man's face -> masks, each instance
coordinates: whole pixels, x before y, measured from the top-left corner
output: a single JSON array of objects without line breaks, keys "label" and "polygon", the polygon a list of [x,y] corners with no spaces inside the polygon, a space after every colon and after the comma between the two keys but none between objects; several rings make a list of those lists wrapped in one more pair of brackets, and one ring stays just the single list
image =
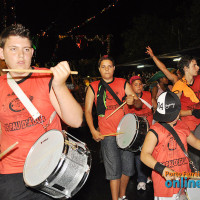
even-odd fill
[{"label": "man's face", "polygon": [[188,74],[192,76],[194,76],[198,75],[199,67],[197,64],[196,60],[192,60],[190,63],[188,69],[186,66],[185,69],[186,70],[185,73],[187,71]]},{"label": "man's face", "polygon": [[31,61],[32,57],[34,51],[29,40],[27,38],[16,36],[10,36],[6,41],[4,47],[5,48],[0,48],[0,57],[1,59],[5,59],[6,64],[9,69],[29,69],[31,65]]},{"label": "man's face", "polygon": [[141,80],[137,80],[133,81],[131,85],[133,90],[136,94],[141,94],[141,93],[143,89],[143,85]]},{"label": "man's face", "polygon": [[110,81],[112,81],[115,68],[115,65],[114,67],[112,61],[108,60],[103,60],[100,65],[99,70],[101,75],[103,79]]}]

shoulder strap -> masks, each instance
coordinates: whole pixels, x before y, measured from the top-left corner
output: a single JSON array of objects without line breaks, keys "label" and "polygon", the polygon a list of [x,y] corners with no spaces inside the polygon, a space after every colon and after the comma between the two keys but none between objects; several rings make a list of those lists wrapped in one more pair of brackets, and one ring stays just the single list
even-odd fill
[{"label": "shoulder strap", "polygon": [[15,81],[10,74],[11,73],[7,73],[7,82],[10,87],[22,103],[28,111],[35,121],[39,116],[40,118],[41,114],[39,112],[29,99],[25,94],[23,91]]},{"label": "shoulder strap", "polygon": [[101,80],[102,84],[106,87],[109,92],[117,102],[120,106],[123,102],[118,98],[118,97],[109,85],[102,79]]},{"label": "shoulder strap", "polygon": [[163,123],[159,122],[159,124],[160,124],[164,127],[171,133],[178,144],[182,150],[184,152],[185,156],[189,158],[189,156],[180,138],[176,132],[173,127],[172,127],[168,124],[167,123]]},{"label": "shoulder strap", "polygon": [[152,107],[148,102],[141,98],[138,98],[150,109],[152,109]]}]

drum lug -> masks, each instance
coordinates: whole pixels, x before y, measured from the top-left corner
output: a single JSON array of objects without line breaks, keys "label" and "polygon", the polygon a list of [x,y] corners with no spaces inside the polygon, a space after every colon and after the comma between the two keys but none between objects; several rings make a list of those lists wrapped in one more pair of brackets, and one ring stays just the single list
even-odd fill
[{"label": "drum lug", "polygon": [[44,186],[48,186],[49,185],[49,181],[48,183],[47,178],[44,182]]}]

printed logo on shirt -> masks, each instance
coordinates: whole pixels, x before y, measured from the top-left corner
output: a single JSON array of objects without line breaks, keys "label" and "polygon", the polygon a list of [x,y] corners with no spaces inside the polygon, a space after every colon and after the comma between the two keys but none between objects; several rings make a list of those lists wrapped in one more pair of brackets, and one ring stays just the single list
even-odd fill
[{"label": "printed logo on shirt", "polygon": [[180,158],[171,160],[164,162],[162,162],[163,165],[169,168],[173,168],[175,166],[179,166],[183,165],[188,164],[188,160],[187,157],[182,157],[184,158]]},{"label": "printed logo on shirt", "polygon": [[[9,104],[9,109],[14,112],[20,112],[26,109],[25,108],[24,106],[18,98],[16,98],[12,100]],[[33,98],[31,95],[29,98],[29,99],[32,103]]]},{"label": "printed logo on shirt", "polygon": [[13,122],[11,123],[5,124],[5,129],[7,132],[19,130],[34,126],[38,124],[42,124],[41,123],[46,121],[46,119],[43,115],[41,119],[40,117],[35,120],[31,117],[28,118],[24,120],[20,121]]}]

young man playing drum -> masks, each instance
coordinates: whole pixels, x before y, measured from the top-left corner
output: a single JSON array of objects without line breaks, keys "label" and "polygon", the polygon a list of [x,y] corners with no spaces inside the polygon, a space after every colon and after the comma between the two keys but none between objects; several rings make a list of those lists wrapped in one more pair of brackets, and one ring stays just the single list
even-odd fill
[{"label": "young man playing drum", "polygon": [[[34,191],[25,187],[23,180],[23,169],[26,158],[29,151],[38,138],[46,132],[52,129],[62,130],[60,118],[71,127],[79,127],[82,122],[83,112],[81,107],[67,88],[65,83],[70,74],[70,68],[67,62],[65,60],[49,70],[53,72],[53,77],[46,73],[44,74],[24,72],[11,72],[8,74],[0,77],[0,89],[1,93],[0,104],[0,120],[2,132],[1,143],[1,152],[3,152],[9,147],[18,141],[18,144],[0,160],[0,198],[6,200],[29,200],[33,199],[42,200],[51,198],[39,192]],[[6,28],[1,34],[0,39],[0,58],[5,60],[8,69],[17,69],[24,70],[35,69],[35,67],[31,67],[31,61],[34,51],[32,47],[30,32],[21,25],[17,24]],[[29,112],[19,98],[21,98],[15,95],[16,90],[12,90],[10,84],[9,86],[10,80],[13,81],[19,85],[23,93],[31,100],[32,104],[40,114],[39,117],[34,120],[35,113]],[[51,114],[55,112],[55,116]]]},{"label": "young man playing drum", "polygon": [[[154,200],[174,200],[178,199],[180,187],[178,187],[176,183],[174,187],[167,187],[166,180],[172,181],[181,178],[174,173],[183,174],[191,171],[189,164],[189,159],[185,156],[188,154],[183,152],[187,150],[187,143],[196,149],[200,150],[200,140],[195,137],[191,132],[186,124],[182,122],[179,118],[181,108],[181,104],[179,99],[177,95],[172,92],[163,92],[159,97],[157,103],[157,109],[152,118],[158,122],[151,126],[149,132],[148,132],[143,145],[141,153],[141,161],[149,167],[153,169],[152,173],[152,177],[154,190]],[[173,134],[172,130],[175,130],[184,148],[180,147],[175,138]]]},{"label": "young man playing drum", "polygon": [[[114,78],[113,76],[115,68],[114,62],[112,58],[108,56],[104,56],[100,58],[98,65],[102,80],[98,81],[92,82],[88,88],[86,95],[85,104],[85,112],[86,120],[92,134],[94,140],[98,142],[101,141],[101,148],[105,167],[106,171],[106,179],[110,180],[110,185],[112,197],[113,200],[124,199],[128,199],[125,197],[126,189],[130,176],[134,175],[134,169],[133,164],[134,160],[134,156],[132,152],[121,150],[117,147],[115,134],[116,135],[118,125],[124,114],[123,108],[120,109],[111,116],[107,118],[119,105],[113,97],[103,85],[101,81],[105,81],[109,85],[120,100],[127,95],[126,99],[127,105],[133,105],[138,108],[140,108],[142,104],[141,102],[131,88],[130,84],[125,81],[127,80],[120,78]],[[92,109],[94,100],[97,108],[98,122],[100,131],[96,130],[94,126],[92,114]],[[112,136],[105,137],[103,136],[111,133]]]},{"label": "young man playing drum", "polygon": [[[147,125],[146,126],[148,127],[152,125],[153,117],[152,106],[152,102],[151,93],[148,91],[143,91],[143,87],[142,78],[139,76],[134,76],[132,77],[131,77],[129,82],[133,90],[136,94],[141,100],[143,102],[142,107],[143,108],[136,108],[133,106],[126,106],[127,110],[126,112],[128,113],[132,113],[141,118],[142,119],[144,118],[143,122],[144,121],[146,121]],[[146,190],[146,184],[148,175],[146,166],[141,162],[140,157],[140,151],[134,153],[135,157],[136,166],[138,174],[137,183],[138,181],[137,190]],[[148,128],[147,127],[146,134],[148,130]]]}]

